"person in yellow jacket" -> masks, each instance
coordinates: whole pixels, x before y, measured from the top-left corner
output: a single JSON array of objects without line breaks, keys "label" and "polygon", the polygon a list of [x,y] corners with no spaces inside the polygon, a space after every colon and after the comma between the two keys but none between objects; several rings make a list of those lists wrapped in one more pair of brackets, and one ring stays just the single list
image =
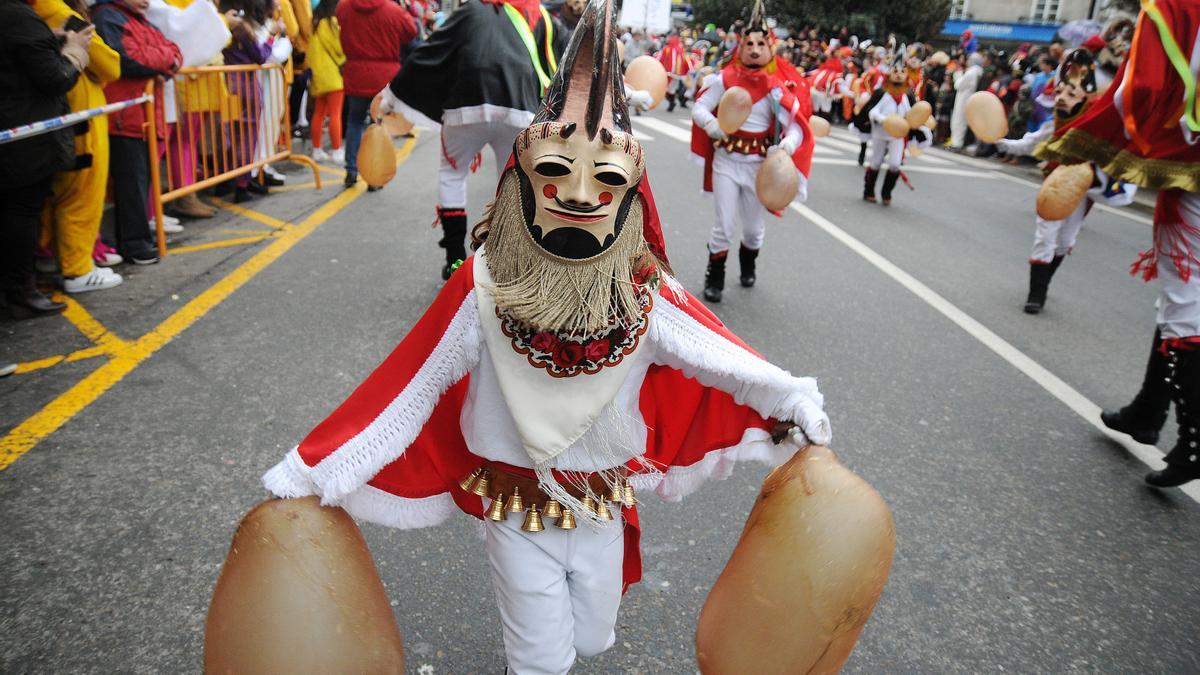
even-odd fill
[{"label": "person in yellow jacket", "polygon": [[[94,265],[92,256],[101,225],[109,172],[109,141],[107,116],[98,116],[87,122],[87,131],[75,139],[77,161],[75,170],[59,173],[54,179],[51,198],[47,205],[44,235],[53,239],[63,278],[64,289],[70,294],[114,287],[122,283],[122,276],[107,268]],[[67,95],[72,112],[105,106],[104,86],[120,78],[120,56],[97,35],[89,45],[90,64]],[[31,6],[52,30],[61,28],[72,16],[87,21],[86,8],[79,0],[73,7],[63,0],[36,0]]]},{"label": "person in yellow jacket", "polygon": [[[314,15],[315,25],[308,55],[308,60],[311,76],[309,93],[316,100],[311,124],[312,156],[314,160],[321,161],[331,160],[340,165],[344,160],[344,151],[342,147],[342,111],[344,87],[341,69],[346,60],[340,41],[340,28],[334,14],[338,0],[320,0]],[[332,153],[327,153],[321,148],[322,129],[328,116]]]}]

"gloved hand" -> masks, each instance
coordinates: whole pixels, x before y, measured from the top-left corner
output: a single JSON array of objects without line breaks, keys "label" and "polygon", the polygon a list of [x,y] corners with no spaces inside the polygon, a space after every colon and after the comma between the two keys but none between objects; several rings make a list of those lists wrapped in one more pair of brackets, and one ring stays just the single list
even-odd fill
[{"label": "gloved hand", "polygon": [[798,143],[794,138],[786,137],[779,143],[778,148],[784,151],[785,154],[789,156],[793,155],[796,151]]},{"label": "gloved hand", "polygon": [[379,111],[379,116],[382,117],[395,112],[399,111],[398,101],[390,89],[390,86],[385,86],[379,96],[380,100]]},{"label": "gloved hand", "polygon": [[722,141],[726,139],[727,135],[720,127],[717,119],[715,117],[704,125],[704,129],[708,136],[713,140]]},{"label": "gloved hand", "polygon": [[787,419],[797,427],[792,433],[801,444],[809,443],[820,445],[828,445],[831,439],[831,431],[829,419],[823,410],[824,399],[813,378],[794,378],[795,388],[776,409],[789,412],[778,416]]},{"label": "gloved hand", "polygon": [[653,100],[649,92],[641,90],[629,89],[627,92],[627,100],[630,106],[634,107],[642,111],[647,111],[653,106]]},{"label": "gloved hand", "polygon": [[1012,154],[1013,140],[1009,139],[999,139],[995,143],[999,151],[1005,154]]}]

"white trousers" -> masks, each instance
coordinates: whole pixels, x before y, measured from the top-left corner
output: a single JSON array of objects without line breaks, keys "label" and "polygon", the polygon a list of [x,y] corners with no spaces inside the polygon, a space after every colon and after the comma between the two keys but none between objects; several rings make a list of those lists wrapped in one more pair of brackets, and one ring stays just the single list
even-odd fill
[{"label": "white trousers", "polygon": [[543,532],[529,533],[520,529],[523,519],[518,513],[501,522],[485,521],[486,548],[501,619],[505,650],[510,671],[519,675],[565,674],[570,670],[577,656],[593,656],[606,650],[615,643],[615,626],[622,593],[624,544],[623,522],[619,511],[613,507],[614,520],[598,531],[582,523],[574,530],[561,530],[547,521]]},{"label": "white trousers", "polygon": [[516,136],[523,129],[498,122],[481,122],[442,127],[441,132],[442,153],[438,177],[439,183],[439,205],[443,208],[459,209],[467,206],[467,178],[471,164],[477,154],[487,145],[491,147],[495,157],[497,181],[511,153]]},{"label": "white trousers", "polygon": [[1053,258],[1067,255],[1075,245],[1087,208],[1088,201],[1086,197],[1067,219],[1050,221],[1037,217],[1037,225],[1030,262],[1049,263]]},{"label": "white trousers", "polygon": [[[1186,338],[1200,335],[1200,271],[1193,265],[1192,272],[1186,282],[1180,275],[1175,263],[1164,251],[1160,251],[1157,268],[1161,289],[1157,304],[1157,322],[1164,338]],[[1180,214],[1185,223],[1200,230],[1200,193],[1184,193],[1180,203]],[[1185,232],[1181,232],[1191,250],[1200,256],[1200,238]]]},{"label": "white trousers", "polygon": [[900,170],[903,157],[904,140],[887,137],[872,135],[870,142],[870,149],[869,168],[879,170],[883,163],[886,162],[890,170]]},{"label": "white trousers", "polygon": [[722,151],[718,151],[714,158],[713,183],[716,217],[708,245],[711,253],[719,253],[730,249],[737,237],[737,224],[742,224],[741,243],[748,248],[757,250],[762,247],[765,236],[765,221],[766,209],[758,199],[755,189],[755,177],[762,160],[754,161],[733,160],[722,156]]}]

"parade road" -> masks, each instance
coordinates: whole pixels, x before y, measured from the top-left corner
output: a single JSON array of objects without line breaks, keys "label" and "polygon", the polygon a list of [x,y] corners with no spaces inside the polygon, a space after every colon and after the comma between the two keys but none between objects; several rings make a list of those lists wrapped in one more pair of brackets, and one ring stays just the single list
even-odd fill
[{"label": "parade road", "polygon": [[[807,203],[770,220],[755,289],[737,287],[735,268],[717,315],[772,362],[819,380],[833,427],[835,453],[881,492],[894,512],[898,545],[889,583],[845,670],[858,673],[1095,672],[1200,673],[1200,489],[1154,491],[1141,482],[1163,453],[1098,428],[1099,409],[1126,404],[1138,389],[1154,329],[1155,286],[1128,276],[1129,265],[1151,240],[1147,202],[1125,209],[1095,208],[1054,280],[1042,315],[1024,315],[1037,174],[936,150],[907,161],[912,190],[900,185],[891,206],[863,203],[857,140],[837,129],[817,145]],[[383,191],[342,190],[339,172],[329,167],[318,191],[299,167],[289,167],[289,187],[186,227],[161,265],[129,269],[124,286],[76,297],[65,316],[0,325],[0,360],[20,363],[18,374],[0,381],[0,672],[195,672],[201,670],[205,611],[235,528],[244,512],[267,497],[259,477],[345,397],[397,343],[439,291],[441,258],[433,221],[439,148],[437,130],[421,130],[415,139],[397,139],[398,175]],[[645,578],[625,596],[613,650],[577,664],[576,673],[695,673],[693,639],[698,611],[740,534],[767,467],[740,464],[727,481],[711,483],[679,504],[646,496],[642,514]],[[505,668],[499,622],[478,526],[458,515],[439,528],[404,532],[363,525],[406,643],[408,670],[421,673],[499,673]],[[701,170],[688,159],[688,113],[659,111],[636,118],[676,277],[695,294],[701,290],[713,205],[700,194]],[[469,216],[476,221],[496,186],[490,155],[471,180]],[[1171,420],[1158,448],[1174,444]]]}]

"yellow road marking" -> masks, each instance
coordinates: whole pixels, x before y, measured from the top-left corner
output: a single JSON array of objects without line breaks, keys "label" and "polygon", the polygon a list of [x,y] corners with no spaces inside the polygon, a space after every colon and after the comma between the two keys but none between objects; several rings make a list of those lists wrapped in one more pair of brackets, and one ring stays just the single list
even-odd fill
[{"label": "yellow road marking", "polygon": [[259,235],[221,240],[199,244],[169,249],[171,254],[187,253],[226,247],[238,246],[246,244],[255,243],[274,236],[274,233],[264,233]]},{"label": "yellow road marking", "polygon": [[108,354],[108,350],[98,345],[96,345],[64,355],[58,355],[19,364],[14,374],[18,375],[43,369],[63,363],[74,362]]},{"label": "yellow road marking", "polygon": [[311,181],[310,182],[288,185],[272,188],[272,192],[286,192],[304,189],[315,189],[316,187],[315,182]]},{"label": "yellow road marking", "polygon": [[281,220],[234,204],[214,197],[212,201],[214,205],[246,218],[263,224],[275,229],[280,230],[291,228],[291,224]]},{"label": "yellow road marking", "polygon": [[[0,438],[0,472],[5,469],[89,405],[144,361],[273,262],[364,193],[366,185],[361,183],[351,188],[346,189],[320,207],[299,223],[284,230],[269,244],[229,274],[182,307],[148,333],[133,341],[114,344],[111,359]],[[398,163],[407,158],[415,145],[416,138],[410,138],[396,153]],[[97,321],[94,326],[81,320],[88,330],[103,329]],[[104,331],[102,338],[116,340],[109,332]]]},{"label": "yellow road marking", "polygon": [[110,352],[124,346],[126,342],[114,335],[98,321],[72,297],[57,292],[53,297],[58,301],[67,303],[67,307],[62,315],[82,334],[98,346]]}]

